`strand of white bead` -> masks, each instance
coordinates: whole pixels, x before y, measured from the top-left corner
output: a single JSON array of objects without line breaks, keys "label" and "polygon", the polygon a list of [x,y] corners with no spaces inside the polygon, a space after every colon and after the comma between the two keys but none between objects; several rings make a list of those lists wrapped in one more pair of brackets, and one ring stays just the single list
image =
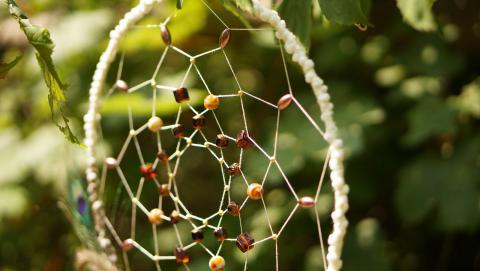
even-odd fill
[{"label": "strand of white bead", "polygon": [[95,71],[89,92],[89,106],[88,111],[84,117],[85,142],[87,149],[87,161],[86,178],[89,183],[88,190],[90,203],[92,204],[92,211],[98,242],[108,257],[110,261],[116,262],[117,258],[115,250],[106,234],[104,222],[105,212],[102,201],[98,196],[97,192],[98,182],[95,153],[95,147],[98,132],[97,129],[100,118],[99,109],[99,99],[110,65],[114,59],[118,49],[120,39],[126,32],[133,25],[151,11],[154,4],[163,0],[141,0],[139,4],[133,8],[120,20],[118,25],[110,32],[110,39],[107,48],[101,56]]},{"label": "strand of white bead", "polygon": [[264,21],[269,23],[275,30],[276,36],[284,42],[284,47],[287,52],[292,55],[292,59],[302,67],[306,82],[310,84],[316,97],[321,110],[321,118],[325,124],[325,137],[330,145],[331,158],[329,165],[331,172],[330,176],[335,198],[335,203],[334,210],[331,215],[333,222],[333,230],[328,239],[327,266],[327,271],[335,271],[340,270],[342,265],[341,254],[343,246],[343,242],[348,224],[345,214],[348,209],[348,195],[349,187],[345,184],[344,177],[344,169],[343,162],[344,158],[343,143],[337,134],[337,127],[333,119],[333,105],[330,100],[327,87],[316,73],[314,69],[314,62],[308,57],[304,48],[293,33],[289,31],[284,20],[281,19],[277,12],[264,6],[258,0],[253,0],[253,6],[254,14]]}]

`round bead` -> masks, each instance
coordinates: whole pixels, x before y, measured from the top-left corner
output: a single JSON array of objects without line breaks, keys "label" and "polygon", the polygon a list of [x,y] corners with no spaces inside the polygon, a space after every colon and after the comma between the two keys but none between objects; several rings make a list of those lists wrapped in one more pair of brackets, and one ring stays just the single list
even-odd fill
[{"label": "round bead", "polygon": [[173,224],[177,224],[180,220],[181,218],[179,213],[177,212],[179,211],[173,210],[170,215],[170,222]]},{"label": "round bead", "polygon": [[263,188],[261,184],[255,183],[253,183],[249,185],[247,189],[247,194],[250,199],[257,200],[261,198],[263,193]]},{"label": "round bead", "polygon": [[278,100],[277,105],[280,110],[286,109],[291,103],[292,101],[292,96],[291,94],[288,94],[284,95]]},{"label": "round bead", "polygon": [[221,49],[225,48],[228,44],[230,37],[230,31],[229,29],[225,29],[221,34],[219,38],[219,45]]},{"label": "round bead", "polygon": [[304,196],[298,200],[298,204],[303,208],[310,208],[315,206],[315,199],[309,196]]},{"label": "round bead", "polygon": [[219,256],[215,256],[211,258],[209,262],[209,266],[210,270],[215,271],[223,271],[225,267],[225,261],[223,257]]},{"label": "round bead", "polygon": [[118,166],[118,162],[115,158],[111,157],[107,157],[104,161],[105,164],[108,169],[113,169],[117,167]]},{"label": "round bead", "polygon": [[169,196],[170,192],[170,190],[168,186],[168,184],[163,184],[158,187],[158,192],[159,190],[160,195],[165,196]]},{"label": "round bead", "polygon": [[163,218],[162,217],[164,213],[163,212],[163,211],[157,208],[153,208],[149,213],[148,218],[151,224],[157,225],[162,223],[163,222]]},{"label": "round bead", "polygon": [[214,95],[210,94],[204,98],[204,107],[209,110],[214,110],[218,108],[220,101],[218,97]]},{"label": "round bead", "polygon": [[122,249],[125,251],[130,251],[133,247],[134,246],[132,241],[131,239],[127,239],[122,242]]},{"label": "round bead", "polygon": [[157,177],[158,174],[151,163],[147,163],[149,164],[142,165],[140,168],[140,172],[142,176],[143,177],[147,180],[152,180]]},{"label": "round bead", "polygon": [[115,88],[118,90],[122,91],[123,92],[128,92],[129,88],[128,84],[125,81],[121,80],[117,80],[115,84]]},{"label": "round bead", "polygon": [[149,130],[153,132],[157,132],[162,128],[163,124],[163,120],[160,118],[156,116],[152,116],[148,121],[147,125]]}]

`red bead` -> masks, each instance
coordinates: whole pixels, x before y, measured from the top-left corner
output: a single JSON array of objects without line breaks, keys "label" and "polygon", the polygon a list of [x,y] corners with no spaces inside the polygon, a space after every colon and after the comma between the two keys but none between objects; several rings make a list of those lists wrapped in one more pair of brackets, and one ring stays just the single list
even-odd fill
[{"label": "red bead", "polygon": [[189,94],[187,88],[181,87],[183,88],[179,88],[174,91],[174,97],[177,103],[181,103],[184,102],[189,101]]},{"label": "red bead", "polygon": [[253,144],[249,136],[248,132],[244,129],[245,130],[241,130],[236,139],[236,143],[239,148],[245,149],[249,148],[253,146]]},{"label": "red bead", "polygon": [[170,194],[170,189],[169,189],[167,184],[163,184],[158,187],[158,192],[159,190],[160,195],[165,196],[169,196]]},{"label": "red bead", "polygon": [[315,206],[315,199],[309,196],[304,196],[298,200],[299,205],[303,208],[310,208]]},{"label": "red bead", "polygon": [[187,264],[190,262],[190,258],[187,253],[183,248],[177,246],[175,249],[174,253],[176,260],[177,263]]},{"label": "red bead", "polygon": [[236,244],[239,249],[244,253],[250,250],[254,247],[254,242],[255,242],[253,238],[250,234],[246,233],[241,233],[237,238]]},{"label": "red bead", "polygon": [[292,99],[292,95],[291,94],[287,94],[285,95],[284,95],[278,100],[277,105],[280,110],[282,110],[288,107],[291,103]]},{"label": "red bead", "polygon": [[156,178],[158,174],[151,163],[147,163],[149,164],[143,165],[140,168],[140,172],[142,176],[143,177],[147,180],[152,180]]}]

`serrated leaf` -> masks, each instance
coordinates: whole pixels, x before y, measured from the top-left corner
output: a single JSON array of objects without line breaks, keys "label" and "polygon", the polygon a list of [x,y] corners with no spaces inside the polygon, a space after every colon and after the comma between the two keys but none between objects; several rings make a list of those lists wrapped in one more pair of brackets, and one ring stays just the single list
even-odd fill
[{"label": "serrated leaf", "polygon": [[281,16],[286,22],[288,28],[298,37],[305,47],[309,47],[310,41],[310,37],[312,21],[312,0],[284,0],[278,8],[278,10]]},{"label": "serrated leaf", "polygon": [[328,20],[334,23],[346,25],[350,25],[359,24],[368,25],[368,19],[365,12],[362,8],[368,9],[369,7],[368,3],[364,1],[356,0],[338,0],[334,1],[330,0],[319,0],[320,7],[323,13]]},{"label": "serrated leaf", "polygon": [[422,31],[433,31],[437,29],[437,27],[432,10],[432,7],[435,0],[397,0],[397,5],[400,10],[403,17],[406,22],[411,26],[417,30]]},{"label": "serrated leaf", "polygon": [[23,55],[19,55],[12,61],[8,63],[1,63],[0,61],[0,79],[4,79],[9,71],[21,60],[22,56]]},{"label": "serrated leaf", "polygon": [[53,120],[59,129],[69,141],[76,144],[80,144],[79,140],[73,133],[68,123],[69,121],[63,111],[63,104],[65,100],[65,95],[64,93],[67,87],[61,80],[55,68],[52,58],[53,50],[55,45],[50,37],[50,33],[46,28],[32,24],[28,18],[17,5],[14,0],[7,0],[10,14],[18,21],[20,27],[25,34],[29,42],[34,48],[36,50],[35,54],[43,75],[45,83],[49,90],[48,98]]}]

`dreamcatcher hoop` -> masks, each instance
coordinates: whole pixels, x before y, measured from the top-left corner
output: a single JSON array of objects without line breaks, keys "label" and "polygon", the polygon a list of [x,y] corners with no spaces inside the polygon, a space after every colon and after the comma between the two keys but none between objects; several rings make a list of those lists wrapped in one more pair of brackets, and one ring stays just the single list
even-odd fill
[{"label": "dreamcatcher hoop", "polygon": [[[291,31],[287,29],[285,21],[281,19],[277,12],[263,5],[257,0],[252,0],[253,6],[252,15],[271,25],[277,38],[282,41],[286,52],[292,56],[292,60],[301,66],[306,82],[311,86],[321,111],[321,118],[325,125],[323,136],[329,145],[329,164],[331,184],[334,192],[334,208],[331,214],[333,229],[328,238],[327,264],[326,271],[337,271],[342,267],[341,255],[344,238],[348,224],[345,214],[348,209],[348,196],[349,187],[345,184],[343,163],[344,157],[343,143],[338,134],[337,127],[333,119],[333,107],[327,87],[314,70],[314,63],[307,55],[306,51],[297,38]],[[102,200],[97,193],[100,186],[95,152],[95,148],[99,134],[100,108],[100,96],[107,77],[108,70],[116,55],[120,40],[133,25],[149,13],[155,4],[162,2],[162,0],[141,0],[139,4],[126,13],[119,23],[110,33],[110,40],[106,49],[101,56],[95,71],[89,92],[89,107],[84,119],[85,141],[87,158],[86,178],[88,182],[88,191],[98,243],[106,254],[111,262],[115,263],[117,259],[115,249],[107,235],[105,224],[105,212]]]}]

